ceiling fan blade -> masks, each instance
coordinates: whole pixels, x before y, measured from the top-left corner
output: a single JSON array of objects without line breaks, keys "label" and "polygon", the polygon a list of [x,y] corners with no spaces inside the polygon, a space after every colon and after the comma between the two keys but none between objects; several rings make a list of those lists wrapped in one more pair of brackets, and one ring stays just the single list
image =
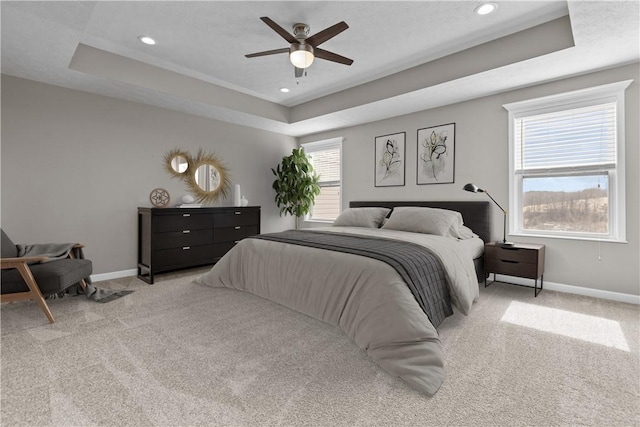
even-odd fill
[{"label": "ceiling fan blade", "polygon": [[279,48],[281,49],[276,49],[272,50],[259,52],[245,55],[245,57],[250,58],[269,55],[284,53],[287,53],[291,50],[288,48]]},{"label": "ceiling fan blade", "polygon": [[298,78],[303,76],[304,70],[304,69],[296,67],[295,68],[295,77]]},{"label": "ceiling fan blade", "polygon": [[305,42],[315,47],[323,43],[349,28],[349,26],[343,21],[342,21],[315,34],[307,38]]},{"label": "ceiling fan blade", "polygon": [[350,65],[353,63],[353,60],[329,51],[318,48],[314,48],[314,53],[317,58],[319,58],[351,66]]},{"label": "ceiling fan blade", "polygon": [[261,17],[260,19],[287,41],[291,44],[298,43],[298,40],[289,32],[284,29],[271,19],[267,17]]}]

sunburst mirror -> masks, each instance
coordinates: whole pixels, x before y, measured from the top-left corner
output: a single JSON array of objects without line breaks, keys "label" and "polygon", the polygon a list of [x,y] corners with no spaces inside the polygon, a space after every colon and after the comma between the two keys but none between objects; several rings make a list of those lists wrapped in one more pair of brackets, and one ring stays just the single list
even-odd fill
[{"label": "sunburst mirror", "polygon": [[164,158],[164,162],[165,170],[173,177],[184,178],[187,174],[192,169],[191,164],[193,161],[191,158],[190,154],[179,149],[173,149],[165,154]]},{"label": "sunburst mirror", "polygon": [[189,172],[184,175],[185,182],[189,185],[197,202],[206,203],[213,203],[220,197],[226,197],[230,191],[230,178],[227,167],[223,164],[217,156],[200,149],[189,165]]}]

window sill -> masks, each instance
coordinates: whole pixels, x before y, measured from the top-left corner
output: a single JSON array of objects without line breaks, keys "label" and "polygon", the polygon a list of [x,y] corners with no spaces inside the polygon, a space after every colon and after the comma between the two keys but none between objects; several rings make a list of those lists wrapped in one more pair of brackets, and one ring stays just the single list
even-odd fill
[{"label": "window sill", "polygon": [[590,241],[604,243],[615,243],[626,244],[630,243],[627,240],[602,238],[590,237],[566,236],[552,235],[541,234],[521,233],[509,233],[508,236],[519,237],[533,238],[540,239],[556,239],[567,240],[586,241]]},{"label": "window sill", "polygon": [[305,220],[301,220],[300,223],[300,228],[312,228],[330,226],[332,225],[334,221],[328,220],[307,219]]}]

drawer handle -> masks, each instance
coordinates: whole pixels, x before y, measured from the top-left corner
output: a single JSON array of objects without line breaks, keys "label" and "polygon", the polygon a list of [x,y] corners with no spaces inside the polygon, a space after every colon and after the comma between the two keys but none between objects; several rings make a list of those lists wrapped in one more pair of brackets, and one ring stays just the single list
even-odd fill
[{"label": "drawer handle", "polygon": [[234,229],[237,230],[241,229],[241,226],[235,226]]},{"label": "drawer handle", "polygon": [[186,246],[181,248],[184,250],[190,250],[191,249],[190,246]]},{"label": "drawer handle", "polygon": [[234,215],[241,215],[242,212],[238,211],[233,212],[236,214]]},{"label": "drawer handle", "polygon": [[190,232],[190,230],[183,230],[182,233],[185,234],[189,234]]},{"label": "drawer handle", "polygon": [[181,216],[185,217],[189,217],[192,215],[188,213],[185,213]]},{"label": "drawer handle", "polygon": [[518,261],[508,260],[501,260],[501,262],[516,264],[520,263]]}]

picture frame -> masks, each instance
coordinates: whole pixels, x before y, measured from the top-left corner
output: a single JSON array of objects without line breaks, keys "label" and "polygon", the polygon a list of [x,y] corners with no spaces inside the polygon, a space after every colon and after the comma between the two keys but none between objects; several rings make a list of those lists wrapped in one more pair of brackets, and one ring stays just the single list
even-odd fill
[{"label": "picture frame", "polygon": [[428,127],[417,130],[417,185],[454,183],[455,175],[455,122],[446,124]]},{"label": "picture frame", "polygon": [[406,171],[405,157],[406,131],[375,137],[375,148],[374,181],[375,187],[405,186],[405,169]]}]

